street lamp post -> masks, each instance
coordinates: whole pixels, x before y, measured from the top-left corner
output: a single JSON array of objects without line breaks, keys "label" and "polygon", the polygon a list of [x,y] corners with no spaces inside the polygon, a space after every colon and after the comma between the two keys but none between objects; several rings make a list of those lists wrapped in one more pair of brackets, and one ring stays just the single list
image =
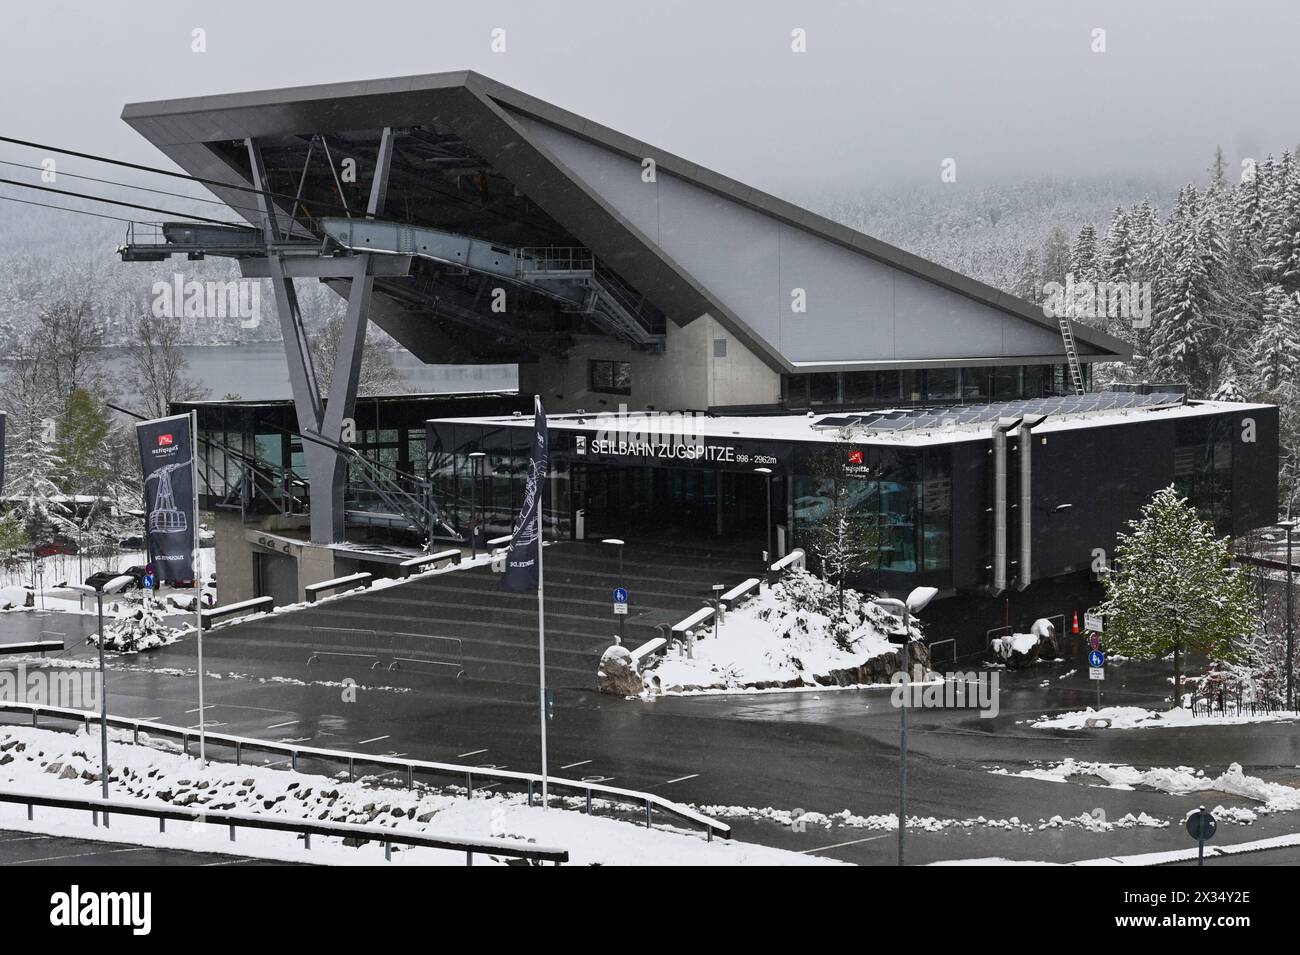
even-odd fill
[{"label": "street lamp post", "polygon": [[766,492],[766,526],[764,544],[764,572],[761,579],[763,582],[767,579],[774,556],[772,544],[771,499],[771,484],[773,472],[771,468],[763,467],[757,467],[753,471],[764,476]]},{"label": "street lamp post", "polygon": [[107,720],[107,690],[104,645],[105,640],[103,620],[103,598],[105,594],[116,594],[135,581],[130,575],[122,575],[105,582],[99,589],[83,583],[70,587],[82,594],[95,595],[97,602],[99,674],[100,676],[101,754],[101,770],[102,796],[106,801],[109,797],[109,774]]},{"label": "street lamp post", "polygon": [[[625,587],[623,555],[625,540],[616,538],[604,538],[600,543],[617,547],[618,559],[618,587]],[[618,634],[620,646],[624,642],[626,613],[618,614],[619,620]]]},{"label": "street lamp post", "polygon": [[482,451],[473,451],[468,454],[471,465],[471,508],[469,517],[471,545],[471,560],[476,558],[477,515],[476,510],[476,492],[478,480],[478,461],[487,455]]},{"label": "street lamp post", "polygon": [[1286,590],[1286,671],[1287,705],[1289,710],[1295,710],[1294,677],[1294,635],[1293,612],[1293,533],[1297,522],[1291,518],[1278,524],[1286,531],[1286,542],[1287,583]]},{"label": "street lamp post", "polygon": [[898,831],[898,866],[905,865],[907,756],[907,710],[910,691],[910,623],[912,614],[919,613],[931,601],[938,591],[932,587],[917,587],[910,592],[906,602],[892,598],[880,598],[872,602],[899,616],[903,625],[903,640],[901,652],[903,694],[900,708],[900,768]]}]

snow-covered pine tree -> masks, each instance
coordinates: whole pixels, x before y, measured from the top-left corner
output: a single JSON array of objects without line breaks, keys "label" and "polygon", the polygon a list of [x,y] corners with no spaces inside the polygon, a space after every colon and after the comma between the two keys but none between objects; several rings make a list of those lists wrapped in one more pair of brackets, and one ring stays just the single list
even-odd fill
[{"label": "snow-covered pine tree", "polygon": [[1013,294],[1033,304],[1037,305],[1041,303],[1043,296],[1043,281],[1039,266],[1038,254],[1033,247],[1026,249],[1020,261],[1017,271]]},{"label": "snow-covered pine tree", "polygon": [[1155,315],[1152,328],[1149,359],[1153,373],[1164,380],[1187,382],[1196,394],[1206,394],[1215,376],[1216,357],[1222,348],[1214,316],[1215,302],[1213,282],[1214,244],[1204,207],[1194,187],[1188,186],[1181,190],[1165,230],[1161,259],[1153,282]]},{"label": "snow-covered pine tree", "polygon": [[1106,598],[1100,609],[1105,618],[1105,647],[1110,653],[1138,659],[1159,659],[1173,653],[1175,707],[1182,705],[1183,658],[1188,651],[1203,653],[1214,659],[1231,659],[1235,640],[1256,628],[1255,610],[1247,578],[1234,563],[1229,539],[1216,537],[1211,526],[1200,518],[1193,507],[1170,486],[1157,492],[1141,511],[1141,518],[1130,523],[1131,532],[1120,536],[1114,569],[1105,579]]},{"label": "snow-covered pine tree", "polygon": [[1072,249],[1069,269],[1076,282],[1096,282],[1103,278],[1098,251],[1098,241],[1095,227],[1090,223],[1084,225],[1079,232]]},{"label": "snow-covered pine tree", "polygon": [[1263,316],[1256,338],[1253,368],[1256,387],[1261,391],[1272,393],[1289,392],[1292,399],[1296,397],[1295,391],[1300,373],[1300,295],[1287,292],[1281,285],[1270,285],[1265,289]]},{"label": "snow-covered pine tree", "polygon": [[55,534],[69,531],[69,510],[62,498],[62,491],[57,480],[63,464],[56,445],[57,418],[51,413],[54,405],[48,386],[37,363],[24,356],[13,362],[6,380],[6,402],[8,411],[5,494],[10,503],[10,512],[20,524],[30,545],[46,542]]},{"label": "snow-covered pine tree", "polygon": [[1266,215],[1266,233],[1264,243],[1265,266],[1270,279],[1291,292],[1300,291],[1300,158],[1286,150],[1277,164],[1275,181],[1268,193],[1269,209]]}]

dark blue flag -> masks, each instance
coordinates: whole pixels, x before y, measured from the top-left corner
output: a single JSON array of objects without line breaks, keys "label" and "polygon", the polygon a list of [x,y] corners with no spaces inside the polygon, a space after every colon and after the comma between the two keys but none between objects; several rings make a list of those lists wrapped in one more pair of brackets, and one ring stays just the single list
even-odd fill
[{"label": "dark blue flag", "polygon": [[538,398],[524,500],[512,533],[500,589],[521,592],[538,590],[539,582],[539,518],[545,493],[548,462],[547,419]]}]

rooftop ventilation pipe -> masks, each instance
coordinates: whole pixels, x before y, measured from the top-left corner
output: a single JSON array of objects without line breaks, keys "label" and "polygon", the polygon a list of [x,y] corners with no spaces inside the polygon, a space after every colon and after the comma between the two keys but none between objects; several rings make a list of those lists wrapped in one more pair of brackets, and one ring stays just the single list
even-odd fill
[{"label": "rooftop ventilation pipe", "polygon": [[1007,588],[1007,433],[1021,422],[1021,417],[1000,417],[993,426],[992,437],[994,460],[994,499],[993,503],[994,525],[992,580],[991,588],[994,595],[1002,594]]},{"label": "rooftop ventilation pipe", "polygon": [[1017,582],[1017,589],[1024,591],[1032,581],[1032,438],[1032,430],[1048,416],[1041,414],[1027,414],[1022,417],[1019,430],[1020,482],[1019,520],[1020,538],[1020,551]]}]

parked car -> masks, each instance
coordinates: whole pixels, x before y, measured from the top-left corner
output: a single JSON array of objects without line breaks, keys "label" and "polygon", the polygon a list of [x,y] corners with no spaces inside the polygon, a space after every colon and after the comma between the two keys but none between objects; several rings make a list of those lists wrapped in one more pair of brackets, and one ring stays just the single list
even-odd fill
[{"label": "parked car", "polygon": [[121,575],[110,571],[101,571],[93,574],[86,578],[84,582],[87,585],[92,587],[98,591],[110,581]]},{"label": "parked car", "polygon": [[62,537],[56,537],[50,541],[35,545],[35,555],[39,558],[49,557],[64,554],[72,555],[78,553],[78,547],[75,541]]},{"label": "parked car", "polygon": [[119,547],[123,550],[141,550],[146,546],[142,536],[134,535],[123,538],[119,542]]}]

